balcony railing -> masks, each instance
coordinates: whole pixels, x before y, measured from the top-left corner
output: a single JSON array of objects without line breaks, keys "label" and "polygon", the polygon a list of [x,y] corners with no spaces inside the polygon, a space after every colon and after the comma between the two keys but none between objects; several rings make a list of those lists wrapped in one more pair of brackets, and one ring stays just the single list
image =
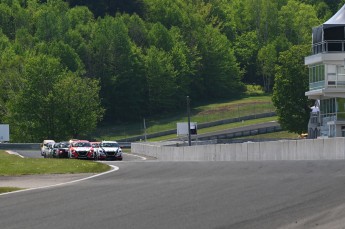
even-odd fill
[{"label": "balcony railing", "polygon": [[309,90],[315,90],[325,88],[345,88],[345,74],[336,74],[332,75],[328,74],[327,78],[327,85],[325,84],[325,80],[314,82],[310,82],[309,85]]},{"label": "balcony railing", "polygon": [[309,122],[312,124],[316,124],[323,125],[328,123],[326,122],[335,121],[345,121],[345,112],[341,112],[331,113],[321,114],[318,112],[311,112],[310,114],[310,118]]},{"label": "balcony railing", "polygon": [[309,90],[315,90],[325,88],[325,82],[324,80],[322,81],[314,82],[310,82],[309,85]]},{"label": "balcony railing", "polygon": [[345,41],[343,40],[333,40],[331,41],[325,41],[313,44],[312,47],[312,53],[315,54],[321,53],[338,52],[345,52]]},{"label": "balcony railing", "polygon": [[326,114],[322,114],[320,115],[321,121],[321,125],[326,125],[327,123],[328,122],[333,121],[337,121],[337,113],[328,113]]}]

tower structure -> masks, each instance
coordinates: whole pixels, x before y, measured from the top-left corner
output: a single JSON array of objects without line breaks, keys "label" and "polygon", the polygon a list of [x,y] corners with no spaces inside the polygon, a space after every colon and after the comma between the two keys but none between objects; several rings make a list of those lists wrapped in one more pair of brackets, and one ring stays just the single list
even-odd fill
[{"label": "tower structure", "polygon": [[312,33],[312,55],[305,57],[305,64],[309,69],[309,90],[305,94],[308,98],[316,101],[315,105],[312,109],[308,127],[308,134],[309,138],[326,137],[336,137],[345,136],[345,4],[334,16],[320,26],[313,28]]}]

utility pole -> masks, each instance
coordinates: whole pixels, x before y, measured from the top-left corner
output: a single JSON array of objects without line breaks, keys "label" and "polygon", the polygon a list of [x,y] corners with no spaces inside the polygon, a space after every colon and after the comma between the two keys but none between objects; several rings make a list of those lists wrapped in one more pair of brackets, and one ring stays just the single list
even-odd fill
[{"label": "utility pole", "polygon": [[191,138],[190,123],[190,100],[188,95],[187,97],[187,109],[188,125],[188,143],[190,147],[191,145]]},{"label": "utility pole", "polygon": [[146,122],[144,117],[143,121],[144,125],[144,137],[145,143],[147,141],[147,137],[146,126]]}]

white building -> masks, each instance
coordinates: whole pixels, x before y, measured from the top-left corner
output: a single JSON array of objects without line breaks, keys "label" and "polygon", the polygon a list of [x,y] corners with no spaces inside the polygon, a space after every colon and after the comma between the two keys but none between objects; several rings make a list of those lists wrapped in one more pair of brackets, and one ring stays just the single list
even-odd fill
[{"label": "white building", "polygon": [[313,28],[312,39],[312,55],[305,57],[305,63],[309,68],[309,90],[305,94],[308,98],[316,101],[315,105],[312,112],[308,127],[308,135],[310,138],[323,137],[334,137],[345,136],[345,4],[333,17],[323,24],[317,27]]}]

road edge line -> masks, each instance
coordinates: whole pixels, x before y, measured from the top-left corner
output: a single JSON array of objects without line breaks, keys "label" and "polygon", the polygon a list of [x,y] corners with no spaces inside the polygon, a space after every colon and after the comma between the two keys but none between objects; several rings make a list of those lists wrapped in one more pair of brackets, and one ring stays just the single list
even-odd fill
[{"label": "road edge line", "polygon": [[147,158],[142,156],[137,155],[130,153],[124,153],[123,151],[123,154],[126,154],[132,156],[137,157],[143,160],[147,160]]},{"label": "road edge line", "polygon": [[76,180],[60,183],[52,185],[45,186],[32,188],[24,189],[16,191],[3,193],[1,194],[0,195],[1,196],[17,193],[29,191],[43,189],[45,189],[60,186],[66,185],[79,182],[90,179],[107,174],[119,170],[119,167],[112,165],[108,165],[113,168],[112,169],[108,171],[101,173],[97,174],[87,177]]}]

